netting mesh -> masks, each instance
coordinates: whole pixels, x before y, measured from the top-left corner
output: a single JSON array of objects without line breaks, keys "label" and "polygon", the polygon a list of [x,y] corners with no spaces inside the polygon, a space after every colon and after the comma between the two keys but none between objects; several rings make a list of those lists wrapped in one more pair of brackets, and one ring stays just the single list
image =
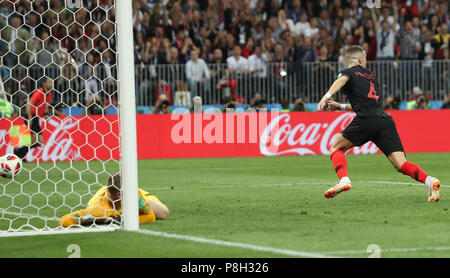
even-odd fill
[{"label": "netting mesh", "polygon": [[[23,170],[14,178],[0,178],[0,233],[29,230],[45,230],[58,228],[60,218],[65,215],[86,208],[88,202],[101,187],[106,185],[109,176],[120,170],[119,135],[116,56],[115,2],[107,0],[90,1],[66,0],[0,1],[0,71],[3,90],[0,86],[0,155],[11,153],[24,154]],[[45,84],[46,80],[52,80],[50,88]]]}]

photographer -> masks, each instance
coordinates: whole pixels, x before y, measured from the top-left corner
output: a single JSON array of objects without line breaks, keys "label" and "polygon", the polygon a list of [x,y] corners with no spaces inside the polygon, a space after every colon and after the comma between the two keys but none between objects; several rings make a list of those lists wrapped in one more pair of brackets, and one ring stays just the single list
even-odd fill
[{"label": "photographer", "polygon": [[302,98],[300,97],[299,97],[295,99],[294,104],[292,111],[295,112],[300,112],[307,111],[306,108],[305,104],[304,103]]},{"label": "photographer", "polygon": [[386,110],[398,110],[401,102],[399,97],[395,97],[389,96],[384,100],[383,109]]},{"label": "photographer", "polygon": [[428,100],[425,96],[421,96],[418,100],[416,105],[414,109],[429,109],[431,108],[429,104]]},{"label": "photographer", "polygon": [[155,106],[153,113],[156,114],[166,114],[170,113],[170,109],[169,107],[170,103],[166,95],[164,94],[160,94],[156,103]]},{"label": "photographer", "polygon": [[265,108],[265,103],[267,102],[263,99],[261,94],[259,93],[255,93],[253,97],[250,101],[250,103],[246,111],[247,112],[260,112],[258,111],[262,108]]},{"label": "photographer", "polygon": [[450,91],[447,95],[446,99],[445,99],[443,104],[441,108],[442,109],[450,109]]},{"label": "photographer", "polygon": [[429,106],[428,100],[424,92],[418,87],[414,87],[413,89],[413,93],[415,98],[416,99],[407,103],[407,110],[422,109],[427,109],[431,108]]}]

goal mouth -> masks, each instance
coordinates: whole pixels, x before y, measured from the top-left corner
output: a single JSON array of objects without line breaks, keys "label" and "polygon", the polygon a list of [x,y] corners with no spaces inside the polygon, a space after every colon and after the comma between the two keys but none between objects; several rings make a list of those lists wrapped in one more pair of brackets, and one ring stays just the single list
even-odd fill
[{"label": "goal mouth", "polygon": [[[8,77],[0,79],[0,100],[8,109],[1,110],[0,127],[0,156],[5,158],[5,162],[0,161],[0,236],[48,234],[100,231],[112,231],[122,227],[121,221],[97,217],[91,222],[81,223],[77,220],[69,225],[61,225],[63,217],[87,208],[92,200],[104,194],[102,207],[115,211],[106,188],[108,178],[116,173],[122,173],[122,137],[127,133],[121,132],[121,99],[119,95],[119,65],[117,30],[117,1],[64,1],[45,1],[38,3],[30,1],[5,2],[0,15],[0,28],[11,33],[11,37],[0,36],[2,65],[9,73]],[[120,219],[123,213],[118,210],[113,213]],[[15,165],[11,159],[20,159]],[[129,99],[134,102],[134,94]]]}]

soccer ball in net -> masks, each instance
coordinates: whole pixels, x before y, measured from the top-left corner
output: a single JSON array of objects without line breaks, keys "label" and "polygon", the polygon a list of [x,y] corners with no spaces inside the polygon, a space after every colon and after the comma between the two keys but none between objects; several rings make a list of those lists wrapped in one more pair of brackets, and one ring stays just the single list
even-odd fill
[{"label": "soccer ball in net", "polygon": [[22,161],[20,158],[13,154],[6,154],[8,155],[1,156],[0,159],[0,174],[4,177],[11,178],[17,176],[20,172],[22,168]]}]

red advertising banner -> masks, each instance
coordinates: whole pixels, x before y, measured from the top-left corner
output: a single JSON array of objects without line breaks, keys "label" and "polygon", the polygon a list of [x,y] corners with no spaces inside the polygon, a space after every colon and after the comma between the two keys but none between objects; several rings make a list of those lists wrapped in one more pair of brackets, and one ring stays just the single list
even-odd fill
[{"label": "red advertising banner", "polygon": [[[137,115],[138,145],[138,159],[169,158],[213,157],[274,156],[285,155],[327,155],[334,139],[351,121],[356,114],[350,112],[293,112],[289,113],[219,113],[213,114],[203,113],[187,114]],[[95,116],[73,117],[61,118],[54,117],[41,121],[45,144],[34,149],[25,157],[29,161],[63,161],[67,160],[120,159],[119,142],[119,128],[117,116]],[[450,152],[450,110],[427,110],[423,111],[388,111],[394,119],[406,152]],[[24,120],[18,119],[13,120],[2,118],[0,122],[0,155],[12,152],[9,134],[13,125],[22,125]],[[374,143],[370,142],[362,146],[353,148],[349,153],[360,154],[381,153]]]},{"label": "red advertising banner", "polygon": [[[69,116],[64,118],[52,117],[45,120],[41,118],[40,123],[44,144],[36,148],[32,148],[25,158],[28,161],[56,161],[79,160],[99,160],[119,159],[120,154],[118,133],[119,135],[118,121],[116,116],[107,117],[95,116],[75,117]],[[13,147],[11,143],[11,138],[12,132],[14,126],[23,126],[24,122],[22,118],[10,119],[0,118],[0,155],[13,152]]]},{"label": "red advertising banner", "polygon": [[[267,113],[264,120],[258,119],[263,113],[231,113],[234,117],[234,127],[229,127],[227,118],[228,114],[222,114],[214,125],[214,116],[202,117],[200,113],[195,120],[196,114],[138,116],[138,140],[139,158],[176,158],[199,157],[234,157],[257,156],[302,155],[327,155],[334,139],[351,121],[356,115],[352,112],[293,112],[289,113]],[[395,121],[406,152],[450,152],[450,110],[424,110],[420,111],[388,111]],[[361,154],[382,153],[371,141],[362,146],[351,149],[348,153]],[[182,127],[183,117],[187,117],[186,121],[192,123],[187,135],[182,133]],[[249,122],[254,122],[253,129],[258,128],[256,140],[252,141],[253,138]],[[210,134],[215,135],[214,126],[218,127],[219,131],[215,141]],[[239,135],[239,129],[246,134],[241,139]],[[245,117],[245,124],[240,125],[236,122],[242,122],[242,117]],[[257,120],[250,118],[250,114],[256,115]],[[234,135],[229,133],[234,129]]]}]

